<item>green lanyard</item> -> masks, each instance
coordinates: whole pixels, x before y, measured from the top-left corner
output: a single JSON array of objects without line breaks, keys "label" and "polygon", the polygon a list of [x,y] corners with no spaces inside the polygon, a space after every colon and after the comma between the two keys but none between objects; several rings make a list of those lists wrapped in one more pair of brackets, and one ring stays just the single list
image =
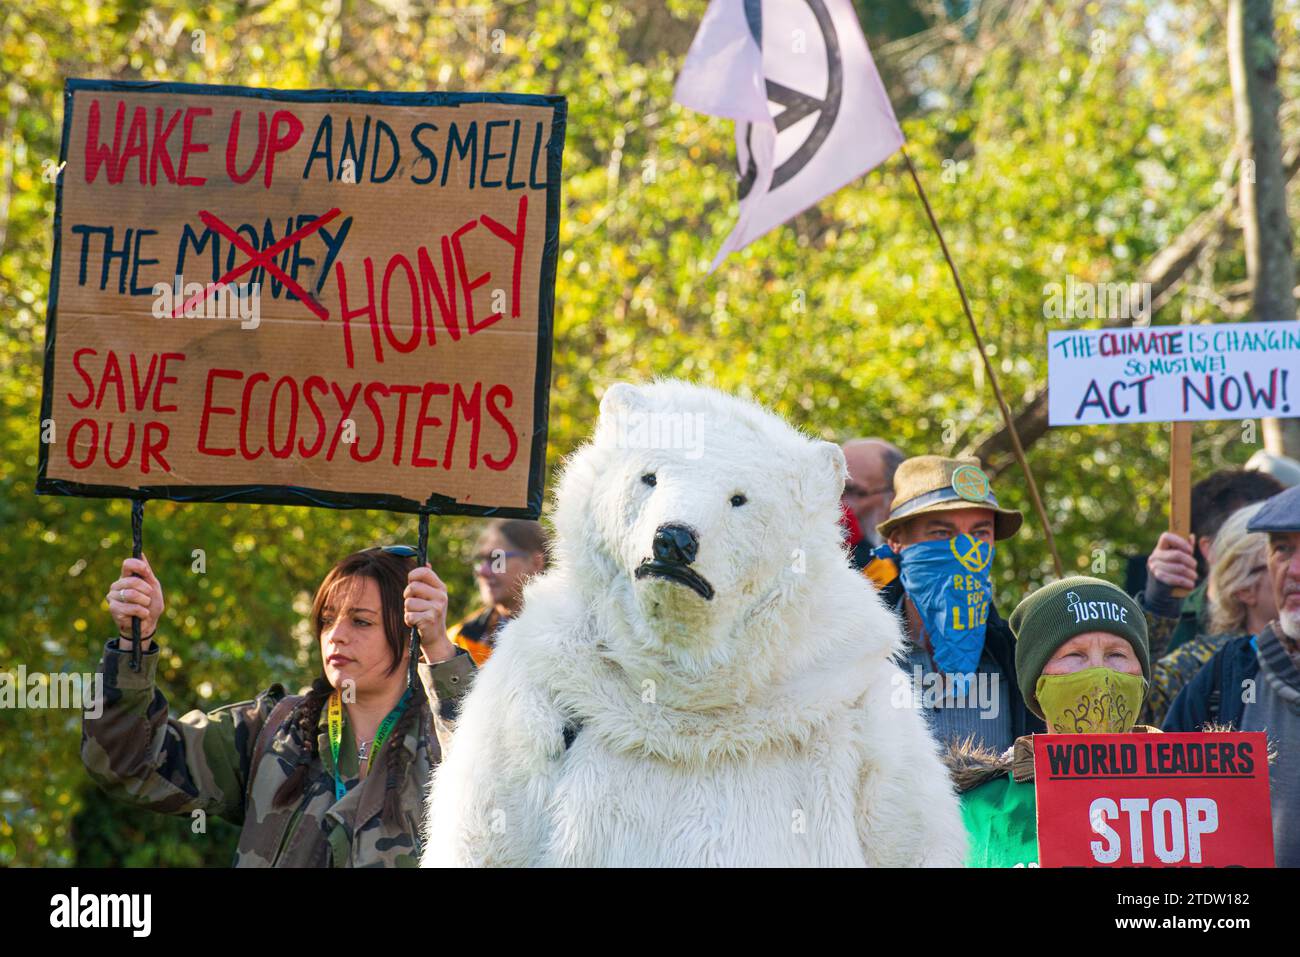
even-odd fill
[{"label": "green lanyard", "polygon": [[[330,747],[333,760],[336,802],[348,792],[339,774],[339,758],[342,735],[342,706],[340,693],[336,690],[330,697],[328,704],[328,726]],[[373,767],[373,760],[408,705],[412,697],[412,691],[408,688],[398,703],[382,721],[374,737],[368,759]]]}]

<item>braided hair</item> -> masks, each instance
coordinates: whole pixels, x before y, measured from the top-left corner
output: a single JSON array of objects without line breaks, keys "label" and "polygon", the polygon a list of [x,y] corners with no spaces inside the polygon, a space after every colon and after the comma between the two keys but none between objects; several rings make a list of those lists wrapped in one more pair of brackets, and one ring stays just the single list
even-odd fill
[{"label": "braided hair", "polygon": [[273,807],[278,808],[294,803],[301,797],[305,786],[308,769],[318,755],[317,729],[323,708],[334,689],[322,675],[313,680],[310,690],[294,708],[289,723],[296,738],[308,745],[309,750],[299,749],[299,762],[277,790],[273,802]]},{"label": "braided hair", "polygon": [[[406,734],[414,727],[421,727],[415,722],[422,722],[426,729],[431,729],[431,717],[423,688],[417,687],[413,693],[411,703],[405,710],[384,745],[387,755],[384,807],[383,814],[388,821],[398,820],[401,813],[401,785],[411,760],[411,752],[401,745]],[[377,762],[377,757],[372,762],[372,768]]]},{"label": "braided hair", "polygon": [[[316,592],[311,613],[312,631],[319,647],[326,606],[340,585],[359,576],[373,579],[379,587],[384,632],[393,659],[386,673],[390,675],[402,665],[408,644],[409,630],[404,622],[403,593],[415,560],[373,548],[351,554],[336,564],[326,576]],[[273,806],[277,808],[292,804],[301,798],[310,768],[319,757],[318,727],[322,710],[335,690],[322,674],[315,679],[303,700],[296,705],[287,723],[304,746],[299,749],[298,763],[274,795]],[[392,819],[400,812],[398,793],[410,759],[409,753],[401,746],[402,739],[417,720],[429,720],[429,711],[422,688],[416,688],[411,701],[384,745],[388,753],[385,804],[385,814]],[[371,758],[371,768],[378,763],[376,756]]]}]

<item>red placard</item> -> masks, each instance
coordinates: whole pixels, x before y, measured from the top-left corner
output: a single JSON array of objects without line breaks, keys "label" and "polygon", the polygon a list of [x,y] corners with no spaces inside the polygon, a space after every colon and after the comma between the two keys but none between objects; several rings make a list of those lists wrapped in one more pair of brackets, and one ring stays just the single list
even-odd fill
[{"label": "red placard", "polygon": [[1033,736],[1039,860],[1041,867],[1150,866],[1227,866],[1274,867],[1274,857],[1265,734],[1259,732],[1240,733],[1114,734],[1037,735]]}]

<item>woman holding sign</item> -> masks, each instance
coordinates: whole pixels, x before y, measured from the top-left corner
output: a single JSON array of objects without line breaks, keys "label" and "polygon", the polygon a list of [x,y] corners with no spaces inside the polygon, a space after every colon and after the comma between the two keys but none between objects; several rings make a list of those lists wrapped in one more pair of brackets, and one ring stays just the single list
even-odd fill
[{"label": "woman holding sign", "polygon": [[[82,760],[100,787],[119,800],[162,813],[220,816],[242,826],[235,866],[403,866],[418,862],[424,793],[474,667],[470,657],[450,644],[445,627],[447,590],[430,566],[415,567],[413,547],[392,546],[353,553],[334,566],[317,589],[310,619],[323,670],[305,696],[291,696],[277,683],[249,701],[173,719],[153,677],[160,657],[156,631],[164,605],[163,589],[146,559],[127,559],[106,598],[120,637],[108,642],[101,665],[104,687],[102,716],[83,720]],[[410,626],[418,628],[421,645],[418,688],[408,688]],[[129,668],[132,619],[141,622],[142,668],[138,674]]]},{"label": "woman holding sign", "polygon": [[[1028,708],[1046,721],[1049,733],[1115,733],[1157,731],[1136,724],[1150,680],[1147,626],[1141,607],[1119,588],[1102,580],[1080,576],[1057,581],[1024,598],[1007,622],[1016,638],[1016,679]],[[1002,756],[970,747],[951,749],[947,759],[962,798],[962,809],[969,840],[967,867],[1037,866],[1038,856],[1032,735],[1025,735]]]}]

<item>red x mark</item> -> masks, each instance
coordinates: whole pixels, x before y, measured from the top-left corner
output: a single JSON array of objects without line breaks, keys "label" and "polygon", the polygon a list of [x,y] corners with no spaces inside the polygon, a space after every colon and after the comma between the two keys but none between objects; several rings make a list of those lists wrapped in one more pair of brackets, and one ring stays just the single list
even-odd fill
[{"label": "red x mark", "polygon": [[251,258],[245,263],[229,272],[215,283],[208,284],[201,295],[196,295],[176,308],[173,316],[178,317],[206,299],[220,286],[226,284],[260,265],[282,282],[286,288],[295,295],[321,320],[328,320],[330,314],[317,300],[279,267],[274,258],[280,251],[299,242],[318,230],[340,214],[340,210],[335,208],[273,245],[259,252],[245,241],[237,232],[208,211],[199,211],[199,218],[207,226],[218,233]]}]

